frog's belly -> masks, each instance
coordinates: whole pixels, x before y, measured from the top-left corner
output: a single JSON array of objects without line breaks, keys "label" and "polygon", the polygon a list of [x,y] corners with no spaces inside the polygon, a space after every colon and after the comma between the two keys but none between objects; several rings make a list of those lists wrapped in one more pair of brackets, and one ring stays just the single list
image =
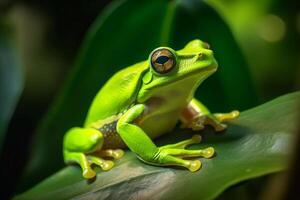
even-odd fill
[{"label": "frog's belly", "polygon": [[178,111],[171,111],[167,113],[154,115],[145,119],[144,118],[140,124],[140,127],[144,130],[149,137],[153,139],[156,138],[161,135],[169,132],[173,129],[178,121],[178,115],[179,117]]}]

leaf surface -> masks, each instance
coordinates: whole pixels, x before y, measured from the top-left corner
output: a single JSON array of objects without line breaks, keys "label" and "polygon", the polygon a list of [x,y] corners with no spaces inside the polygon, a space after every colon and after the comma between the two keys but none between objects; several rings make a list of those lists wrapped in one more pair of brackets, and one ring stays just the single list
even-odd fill
[{"label": "leaf surface", "polygon": [[[238,182],[282,170],[286,167],[289,154],[297,125],[297,121],[300,114],[299,110],[300,100],[300,91],[283,96],[272,101],[252,109],[242,112],[239,118],[231,122],[226,132],[217,134],[210,129],[206,129],[202,134],[204,138],[202,143],[191,147],[195,149],[212,146],[216,149],[217,155],[211,159],[199,159],[203,162],[202,169],[194,173],[178,168],[157,167],[144,164],[137,159],[133,152],[127,151],[124,158],[117,162],[115,167],[111,170],[107,172],[98,171],[97,178],[93,181],[89,182],[83,179],[81,175],[81,169],[76,166],[68,166],[48,178],[30,190],[16,197],[15,200],[34,199],[68,199],[72,198],[81,199],[199,199],[203,200],[215,198],[228,187]],[[160,144],[173,142],[177,142],[182,139],[190,137],[191,131],[179,131],[169,134],[159,140]]]}]

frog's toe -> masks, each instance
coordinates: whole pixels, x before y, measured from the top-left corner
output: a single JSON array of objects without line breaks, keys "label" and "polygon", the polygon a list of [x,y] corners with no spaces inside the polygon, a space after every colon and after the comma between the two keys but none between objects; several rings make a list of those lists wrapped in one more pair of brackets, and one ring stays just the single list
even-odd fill
[{"label": "frog's toe", "polygon": [[114,159],[119,159],[123,157],[125,153],[124,152],[124,151],[120,149],[117,149],[113,151],[113,155]]},{"label": "frog's toe", "polygon": [[101,168],[105,171],[107,171],[113,168],[114,164],[114,162],[109,160],[106,161],[105,160],[101,166]]},{"label": "frog's toe", "polygon": [[183,149],[189,145],[193,144],[197,144],[201,142],[202,139],[200,135],[193,135],[191,139],[189,139],[173,144],[171,144],[160,147],[160,149],[175,149],[180,148],[178,149]]},{"label": "frog's toe", "polygon": [[201,163],[199,160],[192,160],[190,161],[189,162],[189,166],[188,167],[189,171],[193,172],[198,171],[201,167],[202,164]]},{"label": "frog's toe", "polygon": [[213,115],[218,119],[219,122],[222,122],[230,120],[237,118],[240,114],[241,113],[237,110],[233,110],[232,112],[226,113],[217,113]]},{"label": "frog's toe", "polygon": [[194,143],[200,143],[202,139],[201,135],[193,135],[191,139],[193,142]]},{"label": "frog's toe", "polygon": [[213,147],[209,147],[203,150],[203,154],[202,154],[204,158],[211,158],[215,153],[214,148]]},{"label": "frog's toe", "polygon": [[217,122],[213,124],[210,124],[214,127],[215,131],[219,132],[224,130],[228,127],[227,126],[226,124],[218,123]]},{"label": "frog's toe", "polygon": [[193,123],[191,127],[189,128],[192,128],[193,131],[199,131],[204,129],[206,127],[202,124],[198,123]]},{"label": "frog's toe", "polygon": [[82,174],[84,178],[89,179],[90,179],[94,177],[95,177],[96,174],[93,170],[89,169],[84,169]]},{"label": "frog's toe", "polygon": [[235,110],[231,112],[231,118],[233,118],[233,119],[238,117],[240,114],[241,113],[237,110]]}]

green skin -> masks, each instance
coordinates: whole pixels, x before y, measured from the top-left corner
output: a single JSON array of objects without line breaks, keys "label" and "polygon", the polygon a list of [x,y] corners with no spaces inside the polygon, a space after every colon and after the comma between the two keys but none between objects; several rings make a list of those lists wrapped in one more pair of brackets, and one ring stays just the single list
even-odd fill
[{"label": "green skin", "polygon": [[221,122],[235,118],[239,115],[238,111],[222,114],[211,114],[204,105],[193,97],[195,91],[201,82],[217,70],[217,63],[208,45],[200,40],[192,40],[183,49],[176,51],[164,46],[177,57],[175,67],[168,73],[160,74],[151,67],[151,53],[148,60],[141,62],[117,72],[103,87],[96,96],[90,108],[83,128],[76,127],[71,129],[65,134],[63,150],[65,163],[76,163],[80,165],[83,171],[83,178],[93,178],[96,174],[91,167],[92,164],[99,165],[104,171],[112,168],[114,164],[112,160],[104,160],[103,157],[121,158],[124,153],[122,149],[127,147],[137,155],[139,159],[146,163],[161,166],[182,166],[193,172],[201,168],[201,163],[199,159],[192,160],[183,158],[200,157],[209,158],[214,155],[214,149],[210,147],[205,149],[193,150],[184,149],[187,145],[199,143],[201,139],[200,135],[195,135],[190,139],[174,144],[158,147],[153,143],[152,139],[171,131],[180,119],[183,128],[190,128],[195,131],[202,130],[205,125],[212,125],[216,131],[223,131],[227,126]]}]

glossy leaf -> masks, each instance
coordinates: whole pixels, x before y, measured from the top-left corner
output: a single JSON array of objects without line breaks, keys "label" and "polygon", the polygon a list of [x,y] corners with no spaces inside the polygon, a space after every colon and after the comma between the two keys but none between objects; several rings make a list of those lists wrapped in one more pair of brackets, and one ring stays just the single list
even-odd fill
[{"label": "glossy leaf", "polygon": [[14,111],[20,95],[23,87],[23,82],[19,63],[19,59],[15,50],[8,36],[2,29],[6,29],[0,24],[0,150],[2,149],[2,145],[4,141],[6,129]]},{"label": "glossy leaf", "polygon": [[[215,147],[217,154],[214,158],[206,160],[202,158],[203,166],[200,171],[193,173],[183,169],[167,168],[151,166],[141,163],[132,152],[127,151],[125,157],[120,160],[113,169],[108,172],[98,172],[96,180],[89,182],[81,178],[81,171],[79,167],[71,166],[65,168],[48,178],[24,194],[17,196],[16,200],[32,199],[68,199],[72,198],[85,199],[200,199],[202,200],[215,198],[228,187],[238,182],[281,170],[286,166],[289,151],[294,137],[292,133],[296,132],[298,116],[300,113],[299,107],[300,103],[300,92],[296,92],[279,98],[250,110],[243,112],[239,118],[233,121],[225,133],[215,134],[210,129],[203,132],[204,139],[202,144],[192,146],[192,148],[202,148],[209,145]],[[164,143],[190,137],[186,132],[191,133],[191,131],[181,131],[174,134],[169,134],[159,142]]]},{"label": "glossy leaf", "polygon": [[201,89],[201,98],[213,110],[230,110],[234,108],[244,109],[256,105],[256,100],[246,64],[229,29],[216,12],[202,1],[196,0],[165,1],[157,0],[148,0],[144,1],[134,0],[125,0],[123,1],[114,1],[99,17],[89,31],[84,42],[73,72],[60,96],[39,128],[33,145],[31,158],[23,183],[29,185],[52,173],[63,166],[61,149],[63,135],[70,127],[82,125],[89,106],[94,96],[101,87],[117,70],[146,59],[151,51],[158,46],[167,45],[179,50],[192,39],[199,38],[209,42],[214,50],[216,57],[220,64],[220,71],[206,82]]}]

